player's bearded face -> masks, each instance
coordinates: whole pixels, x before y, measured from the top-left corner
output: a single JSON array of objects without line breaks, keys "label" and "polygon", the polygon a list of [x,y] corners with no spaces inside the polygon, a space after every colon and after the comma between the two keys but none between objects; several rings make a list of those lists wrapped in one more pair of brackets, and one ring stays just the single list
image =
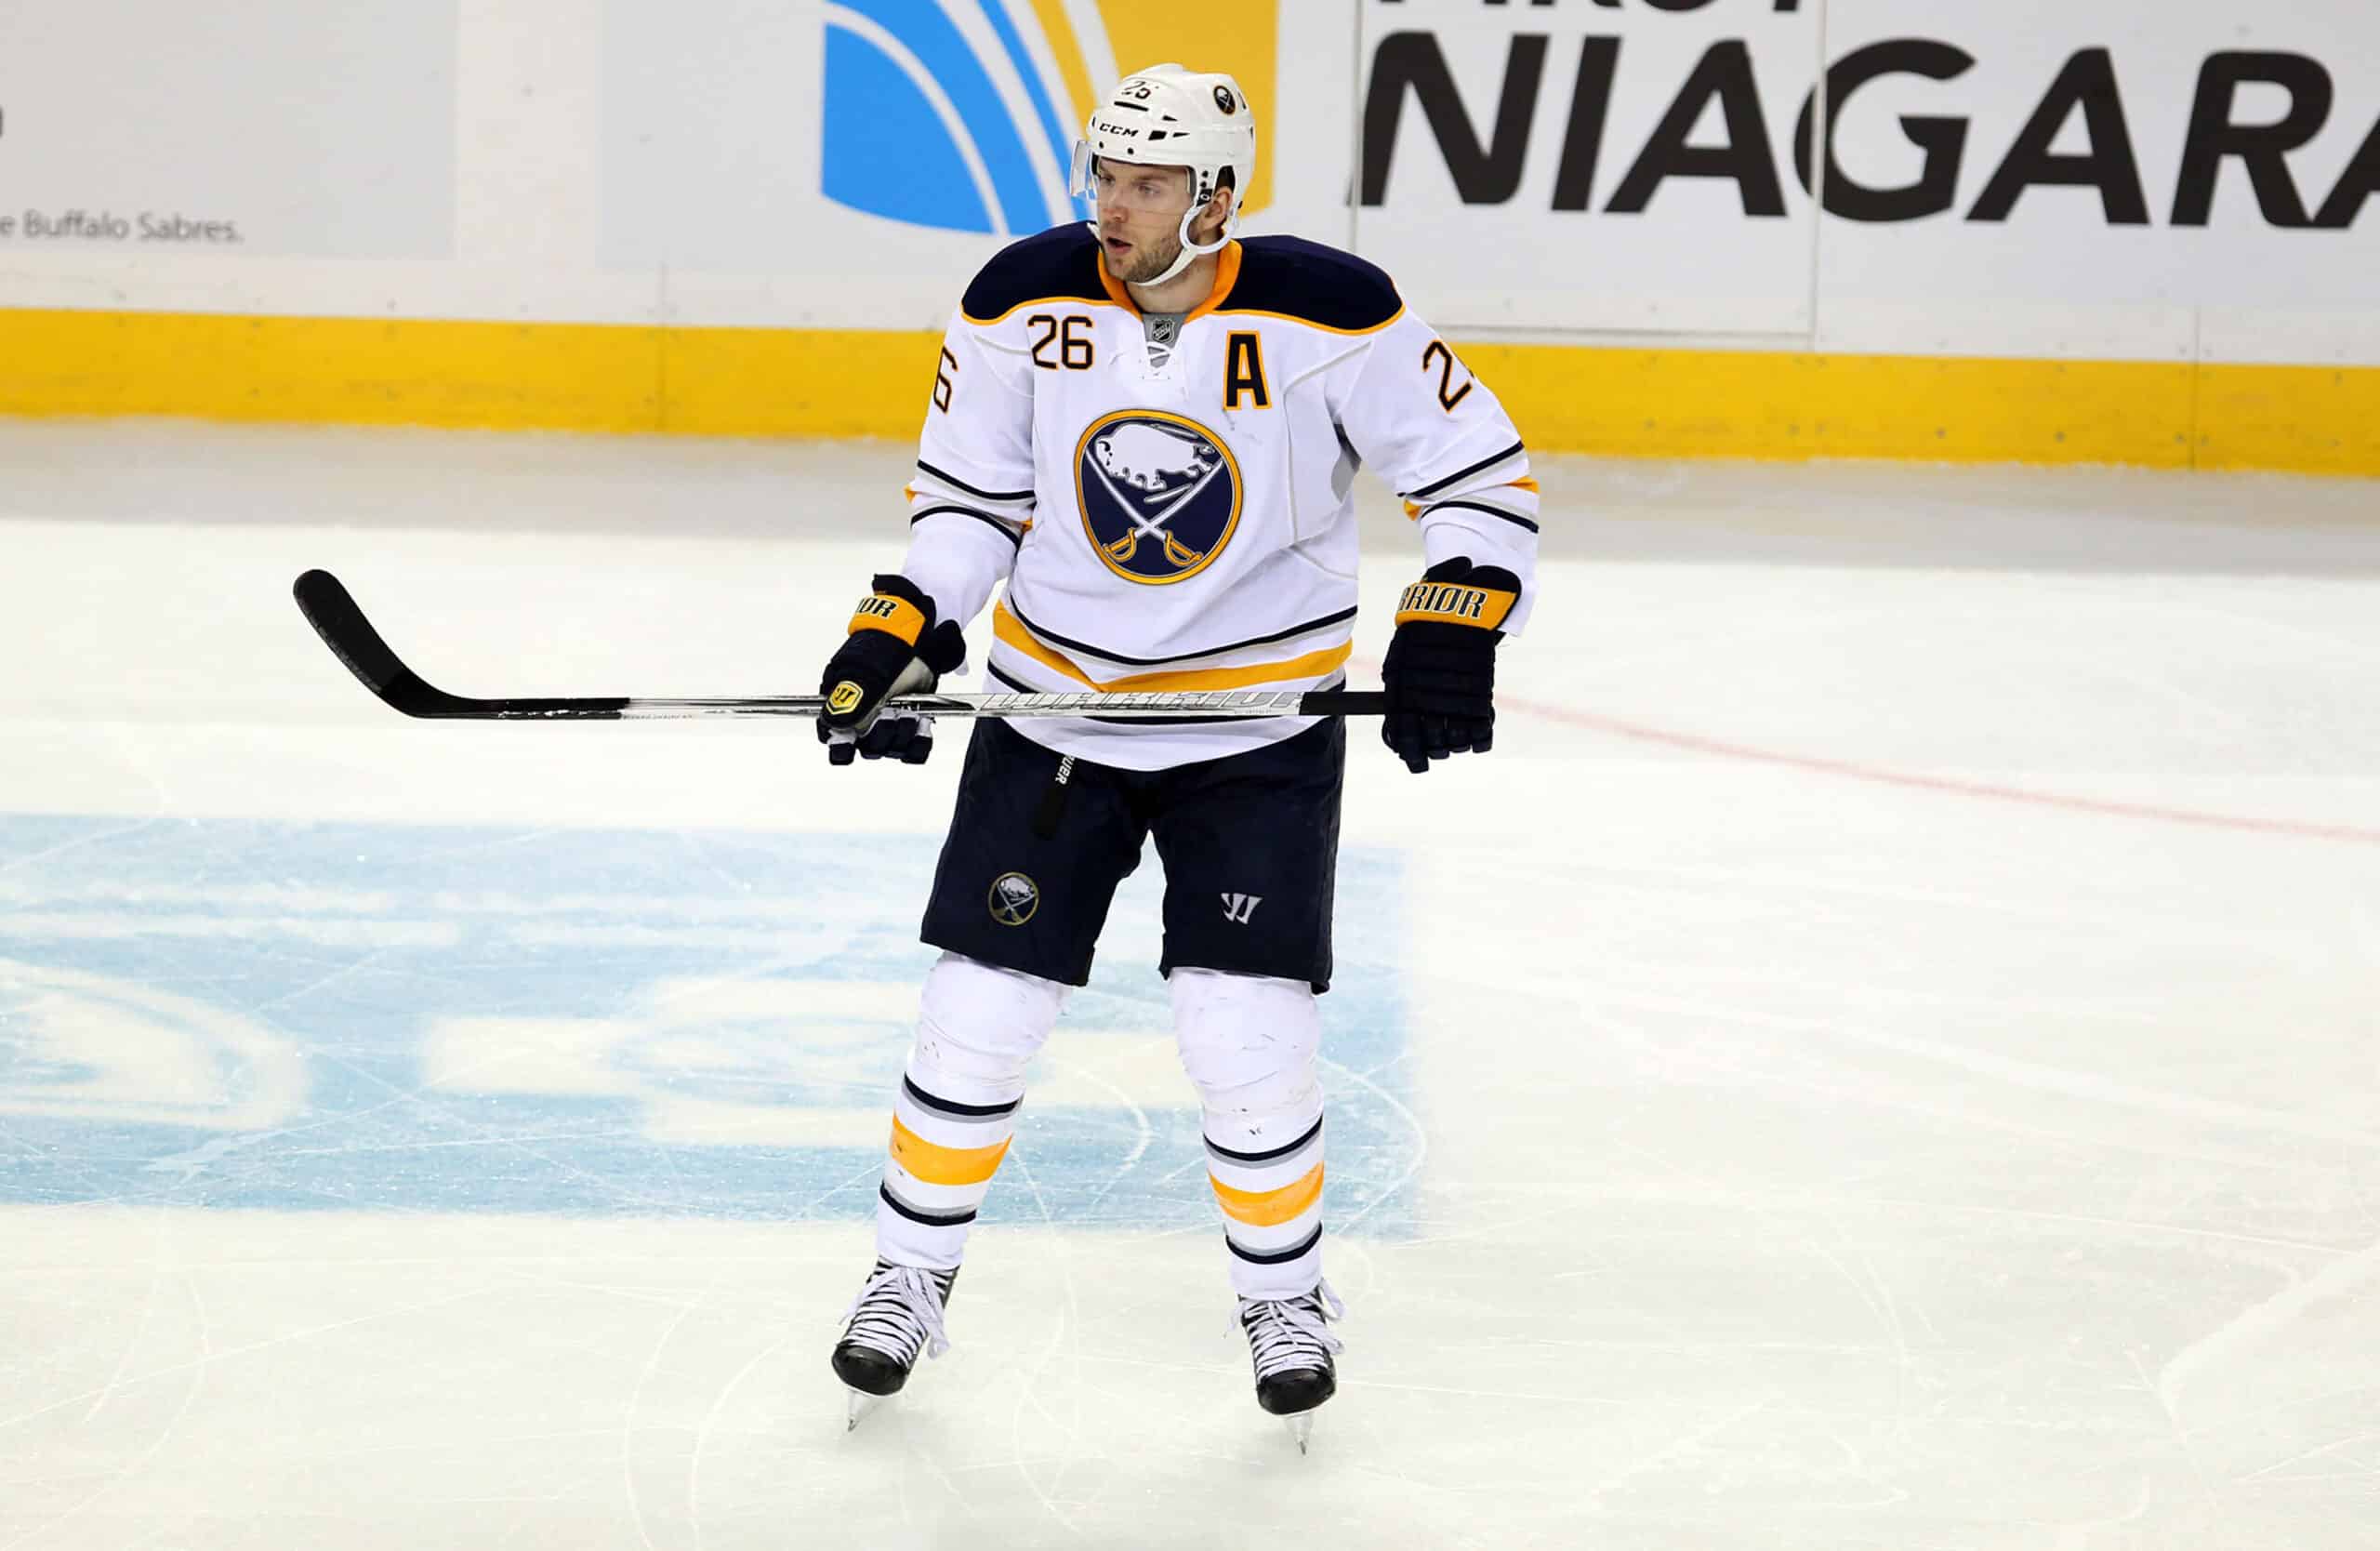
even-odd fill
[{"label": "player's bearded face", "polygon": [[1182,248],[1177,227],[1147,243],[1135,244],[1117,276],[1128,284],[1150,282],[1173,263]]},{"label": "player's bearded face", "polygon": [[1181,253],[1180,223],[1190,204],[1193,179],[1187,167],[1147,167],[1110,161],[1100,164],[1095,182],[1102,245],[1109,272],[1127,284],[1146,283],[1163,272]]}]

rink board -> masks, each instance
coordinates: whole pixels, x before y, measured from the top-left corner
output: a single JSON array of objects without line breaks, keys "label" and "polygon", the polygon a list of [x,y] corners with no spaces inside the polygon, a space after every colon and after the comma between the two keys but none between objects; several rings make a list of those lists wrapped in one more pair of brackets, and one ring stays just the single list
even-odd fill
[{"label": "rink board", "polygon": [[[12,348],[0,363],[0,414],[79,416],[171,415],[217,419],[748,436],[915,437],[934,368],[935,335],[894,330],[648,326],[52,310],[7,314]],[[1627,349],[1553,344],[1463,344],[1462,358],[1498,392],[1533,448],[1618,456],[1795,458],[1857,457],[2380,474],[2380,368],[2175,362],[2005,359],[1750,350]]]},{"label": "rink board", "polygon": [[[9,815],[0,825],[0,1201],[57,1206],[104,1201],[231,1209],[384,1211],[800,1221],[870,1219],[890,1110],[932,950],[915,938],[937,840],[722,831],[607,831]],[[1154,972],[1159,882],[1152,863],[1125,885],[1091,986],[1075,994],[1029,1092],[1016,1146],[984,1218],[1070,1228],[1212,1231],[1195,1097],[1174,1061],[1165,984]],[[1408,1229],[1416,1136],[1407,1104],[1395,855],[1373,852],[1342,858],[1340,980],[1324,1001],[1332,1225],[1391,1236]]]}]

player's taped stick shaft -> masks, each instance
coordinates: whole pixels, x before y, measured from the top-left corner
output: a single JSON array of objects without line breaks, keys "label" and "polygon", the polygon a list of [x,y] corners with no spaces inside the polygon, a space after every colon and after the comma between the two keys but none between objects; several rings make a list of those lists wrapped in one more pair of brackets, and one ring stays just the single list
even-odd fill
[{"label": "player's taped stick shaft", "polygon": [[[293,590],[300,610],[325,644],[375,696],[400,712],[416,718],[544,721],[653,719],[728,716],[817,717],[826,709],[825,696],[670,697],[613,696],[480,698],[452,695],[429,683],[398,658],[336,577],[317,568],[299,576]],[[1175,722],[1288,716],[1384,715],[1386,696],[1382,692],[1231,690],[1165,693],[1064,694],[992,693],[905,696],[887,702],[890,711],[965,717],[1070,717]]]}]

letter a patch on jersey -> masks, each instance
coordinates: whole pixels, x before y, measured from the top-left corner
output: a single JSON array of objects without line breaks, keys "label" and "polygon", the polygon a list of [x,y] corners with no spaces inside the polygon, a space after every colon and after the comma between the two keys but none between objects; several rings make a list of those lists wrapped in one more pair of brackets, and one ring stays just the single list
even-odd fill
[{"label": "letter a patch on jersey", "polygon": [[1236,460],[1217,433],[1189,418],[1159,411],[1128,410],[1102,415],[1084,431],[1077,446],[1075,483],[1086,536],[1107,569],[1129,580],[1153,586],[1181,581],[1207,568],[1227,545],[1239,523],[1244,488]]},{"label": "letter a patch on jersey", "polygon": [[1262,355],[1260,336],[1252,331],[1235,331],[1228,336],[1223,407],[1229,413],[1245,407],[1268,408],[1271,404]]}]

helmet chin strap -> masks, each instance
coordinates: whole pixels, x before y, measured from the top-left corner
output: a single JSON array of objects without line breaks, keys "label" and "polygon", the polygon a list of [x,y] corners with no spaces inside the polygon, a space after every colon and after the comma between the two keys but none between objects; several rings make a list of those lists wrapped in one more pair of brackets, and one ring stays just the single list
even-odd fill
[{"label": "helmet chin strap", "polygon": [[1192,224],[1203,208],[1204,205],[1195,205],[1183,215],[1178,231],[1181,247],[1176,259],[1156,277],[1134,284],[1148,285],[1162,285],[1182,273],[1197,257],[1218,251],[1230,241],[1238,222],[1238,198],[1235,192],[1222,230],[1211,243],[1199,245],[1191,236]]}]

